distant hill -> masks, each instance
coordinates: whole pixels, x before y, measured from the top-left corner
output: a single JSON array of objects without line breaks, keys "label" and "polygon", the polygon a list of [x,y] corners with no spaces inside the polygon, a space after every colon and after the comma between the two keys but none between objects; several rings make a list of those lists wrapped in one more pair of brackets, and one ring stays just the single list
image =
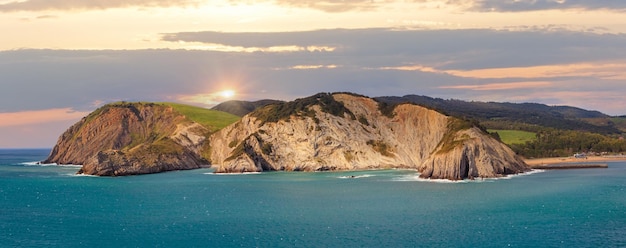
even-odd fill
[{"label": "distant hill", "polygon": [[278,103],[282,103],[282,101],[265,99],[266,100],[253,101],[255,102],[245,101],[233,100],[224,102],[217,105],[212,108],[212,110],[216,110],[225,112],[242,117],[243,116],[253,111],[258,108],[271,104]]},{"label": "distant hill", "polygon": [[[621,117],[612,117],[601,112],[566,106],[552,106],[536,103],[511,103],[468,101],[449,99],[434,98],[426,96],[414,95],[406,95],[404,96],[389,96],[373,98],[378,101],[386,103],[392,106],[401,103],[413,103],[426,107],[457,117],[478,120],[482,125],[492,129],[517,129],[535,132],[537,127],[545,127],[563,130],[582,131],[603,134],[620,134],[626,132],[626,121]],[[260,107],[270,104],[282,102],[277,100],[262,100],[253,102],[243,101],[227,101],[216,106],[212,109],[242,116],[251,112]]]},{"label": "distant hill", "polygon": [[[496,125],[510,125],[522,123],[526,124],[565,130],[572,130],[585,131],[603,134],[618,134],[623,132],[610,121],[611,117],[598,111],[592,111],[574,107],[564,106],[549,106],[544,104],[532,103],[508,103],[449,100],[416,95],[408,95],[400,97],[395,96],[381,97],[376,97],[378,101],[386,102],[390,104],[395,104],[405,102],[413,103],[437,110],[453,116],[476,119],[484,125],[494,128],[500,128]],[[600,125],[592,123],[598,123],[598,120],[606,120]]]}]

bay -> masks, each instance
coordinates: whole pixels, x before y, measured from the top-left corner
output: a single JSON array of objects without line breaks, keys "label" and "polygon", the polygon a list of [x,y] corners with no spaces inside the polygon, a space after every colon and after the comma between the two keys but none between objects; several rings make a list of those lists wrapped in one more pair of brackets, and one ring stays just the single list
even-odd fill
[{"label": "bay", "polygon": [[626,247],[626,162],[611,162],[608,169],[585,169],[548,171],[504,179],[453,182],[419,180],[415,171],[399,170],[306,173],[302,172],[278,172],[236,175],[217,175],[206,169],[114,178],[76,176],[77,167],[37,165],[31,162],[45,159],[50,150],[44,149],[0,150],[0,247],[293,247]]}]

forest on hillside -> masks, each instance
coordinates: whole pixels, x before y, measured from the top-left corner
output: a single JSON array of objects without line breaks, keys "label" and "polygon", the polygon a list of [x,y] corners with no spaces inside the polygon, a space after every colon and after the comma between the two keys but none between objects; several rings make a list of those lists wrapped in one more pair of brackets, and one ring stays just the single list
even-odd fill
[{"label": "forest on hillside", "polygon": [[[380,97],[375,99],[390,104],[397,104],[405,102],[421,105],[455,117],[472,120],[480,125],[482,129],[511,130],[530,132],[536,134],[534,139],[521,143],[506,143],[518,154],[528,158],[539,157],[550,157],[571,156],[576,153],[609,154],[617,154],[626,153],[626,142],[623,137],[626,130],[626,120],[625,116],[613,117],[597,111],[593,111],[567,106],[550,106],[542,104],[532,103],[471,102],[452,99],[448,100],[415,95],[408,95],[401,97]],[[499,138],[499,134],[491,133],[494,137]]]},{"label": "forest on hillside", "polygon": [[[541,157],[571,156],[576,153],[609,154],[619,154],[626,153],[626,142],[624,138],[626,131],[626,116],[610,116],[596,111],[567,106],[551,106],[535,103],[510,103],[467,101],[452,99],[445,99],[414,95],[379,97],[374,98],[378,103],[382,113],[392,118],[394,109],[398,104],[407,103],[415,104],[466,120],[484,130],[504,130],[508,132],[524,132],[526,136],[530,133],[535,136],[527,141],[514,143],[503,141],[508,145],[518,154],[528,158]],[[285,104],[280,106],[271,104],[282,102],[274,100],[263,100],[255,102],[237,101],[230,101],[217,105],[213,109],[227,112],[241,116],[256,110],[253,114],[265,121],[276,121],[295,113],[304,115],[309,114],[306,107],[312,104],[321,102],[324,107],[323,111],[337,115],[349,114],[352,118],[356,117],[332,99],[332,93],[321,93]],[[499,139],[501,135],[496,132],[491,132],[492,136]]]},{"label": "forest on hillside", "polygon": [[[584,153],[596,155],[615,154],[619,154],[626,153],[626,140],[621,136],[609,136],[595,133],[547,128],[543,128],[536,133],[534,139],[523,143],[516,143],[508,144],[516,153],[527,158],[548,157],[564,157],[571,156],[576,153]],[[491,134],[497,137],[500,137],[496,134]]]}]

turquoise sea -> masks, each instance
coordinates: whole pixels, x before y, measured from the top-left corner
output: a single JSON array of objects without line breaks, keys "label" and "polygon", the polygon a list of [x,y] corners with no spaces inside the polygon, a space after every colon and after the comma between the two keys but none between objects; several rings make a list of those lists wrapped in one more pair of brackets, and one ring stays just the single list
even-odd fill
[{"label": "turquoise sea", "polygon": [[172,172],[150,175],[108,178],[73,175],[79,168],[73,167],[37,165],[29,162],[43,160],[49,152],[46,148],[30,150],[0,150],[0,247],[626,247],[626,163],[618,162],[609,163],[609,169],[583,169],[540,172],[506,179],[467,181],[452,183],[419,180],[415,171],[397,170],[347,172],[292,173],[282,172],[236,175],[215,175],[208,169]]}]

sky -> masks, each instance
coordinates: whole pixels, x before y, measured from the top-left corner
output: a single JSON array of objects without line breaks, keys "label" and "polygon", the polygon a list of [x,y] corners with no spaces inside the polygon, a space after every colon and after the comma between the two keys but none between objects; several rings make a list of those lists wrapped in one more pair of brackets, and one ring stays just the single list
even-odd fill
[{"label": "sky", "polygon": [[285,0],[0,0],[0,148],[52,147],[63,132],[90,112],[107,103],[118,101],[171,101],[209,107],[226,100],[294,99],[322,92],[348,91],[369,96],[398,96],[413,94],[449,99],[504,102],[534,102],[552,105],[566,105],[599,111],[611,115],[626,115],[626,1],[598,0]]}]

